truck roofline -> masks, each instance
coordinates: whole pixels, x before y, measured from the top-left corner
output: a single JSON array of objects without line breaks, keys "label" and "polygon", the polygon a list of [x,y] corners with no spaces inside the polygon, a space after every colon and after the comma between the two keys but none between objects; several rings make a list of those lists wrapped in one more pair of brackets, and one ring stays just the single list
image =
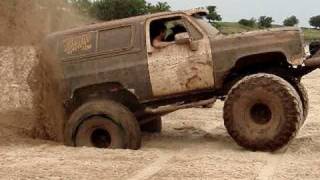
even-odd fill
[{"label": "truck roofline", "polygon": [[155,17],[170,15],[175,14],[184,14],[190,16],[197,14],[201,15],[205,15],[209,13],[205,8],[194,8],[196,9],[192,9],[183,11],[180,10],[176,11],[172,11],[162,12],[131,17],[108,21],[94,22],[88,25],[84,25],[77,27],[65,30],[52,33],[47,36],[47,39],[58,36],[62,35],[66,35],[76,33],[78,33],[90,31],[107,26],[109,27],[113,26],[117,26],[131,23],[138,23],[145,22],[147,19]]}]

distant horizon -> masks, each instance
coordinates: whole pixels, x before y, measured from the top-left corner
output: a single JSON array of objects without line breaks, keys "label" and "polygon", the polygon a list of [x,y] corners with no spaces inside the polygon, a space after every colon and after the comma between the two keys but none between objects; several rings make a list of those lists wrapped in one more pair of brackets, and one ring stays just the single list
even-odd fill
[{"label": "distant horizon", "polygon": [[217,11],[222,17],[222,21],[227,22],[238,22],[241,18],[249,19],[253,17],[257,19],[261,16],[271,16],[274,20],[273,24],[282,25],[285,18],[295,15],[299,20],[299,27],[310,27],[309,22],[310,17],[320,15],[320,1],[318,0],[299,1],[285,0],[258,0],[260,1],[252,0],[200,0],[188,0],[188,3],[180,0],[147,0],[147,2],[155,3],[159,2],[167,2],[171,6],[172,10],[183,10],[206,6],[213,5],[217,6]]}]

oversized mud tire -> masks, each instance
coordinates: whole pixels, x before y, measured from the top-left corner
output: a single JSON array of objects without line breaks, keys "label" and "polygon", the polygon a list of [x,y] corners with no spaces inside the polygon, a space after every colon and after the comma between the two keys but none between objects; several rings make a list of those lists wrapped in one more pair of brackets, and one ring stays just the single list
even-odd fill
[{"label": "oversized mud tire", "polygon": [[155,133],[160,133],[162,130],[162,121],[161,117],[158,117],[153,120],[145,124],[141,125],[141,130],[142,132]]},{"label": "oversized mud tire", "polygon": [[308,94],[307,90],[301,82],[301,79],[297,79],[292,75],[282,69],[279,69],[273,68],[269,70],[264,73],[271,74],[273,74],[277,76],[281,77],[287,81],[294,87],[301,99],[301,100],[303,107],[303,119],[302,124],[304,123],[307,118],[309,110],[309,101]]},{"label": "oversized mud tire", "polygon": [[85,146],[103,148],[126,149],[131,149],[135,150],[141,148],[141,134],[139,125],[135,117],[126,107],[119,103],[113,101],[107,100],[92,100],[85,103],[75,110],[71,115],[68,121],[65,126],[65,132],[64,130],[65,140],[65,144],[71,146]]},{"label": "oversized mud tire", "polygon": [[294,88],[285,80],[277,76],[263,73],[258,73],[260,74],[251,75],[244,78],[234,85],[230,91],[224,105],[224,121],[226,129],[233,139],[241,146],[254,151],[274,151],[283,147],[291,141],[296,135],[299,130],[303,120],[302,104],[299,96]]}]

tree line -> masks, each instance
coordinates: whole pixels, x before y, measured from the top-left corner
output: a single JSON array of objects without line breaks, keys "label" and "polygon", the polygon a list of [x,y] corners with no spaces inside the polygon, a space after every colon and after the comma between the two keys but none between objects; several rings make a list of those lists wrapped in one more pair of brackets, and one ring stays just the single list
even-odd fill
[{"label": "tree line", "polygon": [[156,4],[147,3],[145,0],[94,0],[96,1],[88,0],[66,0],[70,3],[75,7],[83,14],[88,15],[96,19],[105,21],[124,18],[151,13],[153,13],[165,11],[169,11],[171,8],[167,2],[159,2]]},{"label": "tree line", "polygon": [[[272,27],[272,24],[274,21],[272,17],[265,16],[261,16],[257,21],[255,18],[247,19],[240,19],[238,23],[245,26],[251,27],[268,28]],[[283,25],[286,26],[295,26],[299,24],[299,20],[295,15],[288,17],[283,21]],[[320,28],[320,14],[319,16],[315,16],[310,18],[309,23],[312,27],[316,28]]]},{"label": "tree line", "polygon": [[[77,9],[83,14],[88,15],[96,19],[105,21],[124,18],[146,14],[154,13],[159,12],[170,11],[171,9],[170,5],[166,2],[158,2],[154,4],[149,3],[144,0],[94,0],[96,1],[88,0],[65,0]],[[221,15],[216,12],[216,6],[208,6],[209,15],[207,17],[210,23],[214,23],[216,21],[222,21]]]},{"label": "tree line", "polygon": [[[66,0],[78,9],[82,13],[90,16],[96,19],[105,21],[123,18],[140,15],[153,13],[166,11],[170,11],[171,9],[170,5],[166,2],[160,2],[153,4],[149,3],[144,0],[94,0],[96,1],[88,0]],[[273,18],[268,16],[261,16],[257,19],[253,18],[249,19],[242,19],[237,23],[250,27],[268,28],[272,27],[272,23],[274,22]],[[221,21],[222,19],[221,15],[217,13],[216,6],[208,6],[209,15],[207,17],[210,23],[217,27],[216,21]],[[299,24],[299,19],[295,16],[291,16],[286,18],[283,22],[283,26],[295,26]],[[309,18],[309,24],[313,27],[320,28],[320,15]]]}]

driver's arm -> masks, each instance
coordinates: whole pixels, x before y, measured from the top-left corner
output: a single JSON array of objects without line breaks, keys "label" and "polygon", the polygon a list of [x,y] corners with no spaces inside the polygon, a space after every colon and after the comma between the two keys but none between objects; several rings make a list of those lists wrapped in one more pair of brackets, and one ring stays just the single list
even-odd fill
[{"label": "driver's arm", "polygon": [[174,42],[166,42],[161,40],[161,36],[157,36],[159,37],[154,38],[152,42],[152,46],[156,48],[164,48],[172,44],[174,44]]},{"label": "driver's arm", "polygon": [[158,48],[164,48],[172,44],[174,44],[174,42],[165,42],[158,39],[160,38],[155,38],[152,43],[153,47]]}]

